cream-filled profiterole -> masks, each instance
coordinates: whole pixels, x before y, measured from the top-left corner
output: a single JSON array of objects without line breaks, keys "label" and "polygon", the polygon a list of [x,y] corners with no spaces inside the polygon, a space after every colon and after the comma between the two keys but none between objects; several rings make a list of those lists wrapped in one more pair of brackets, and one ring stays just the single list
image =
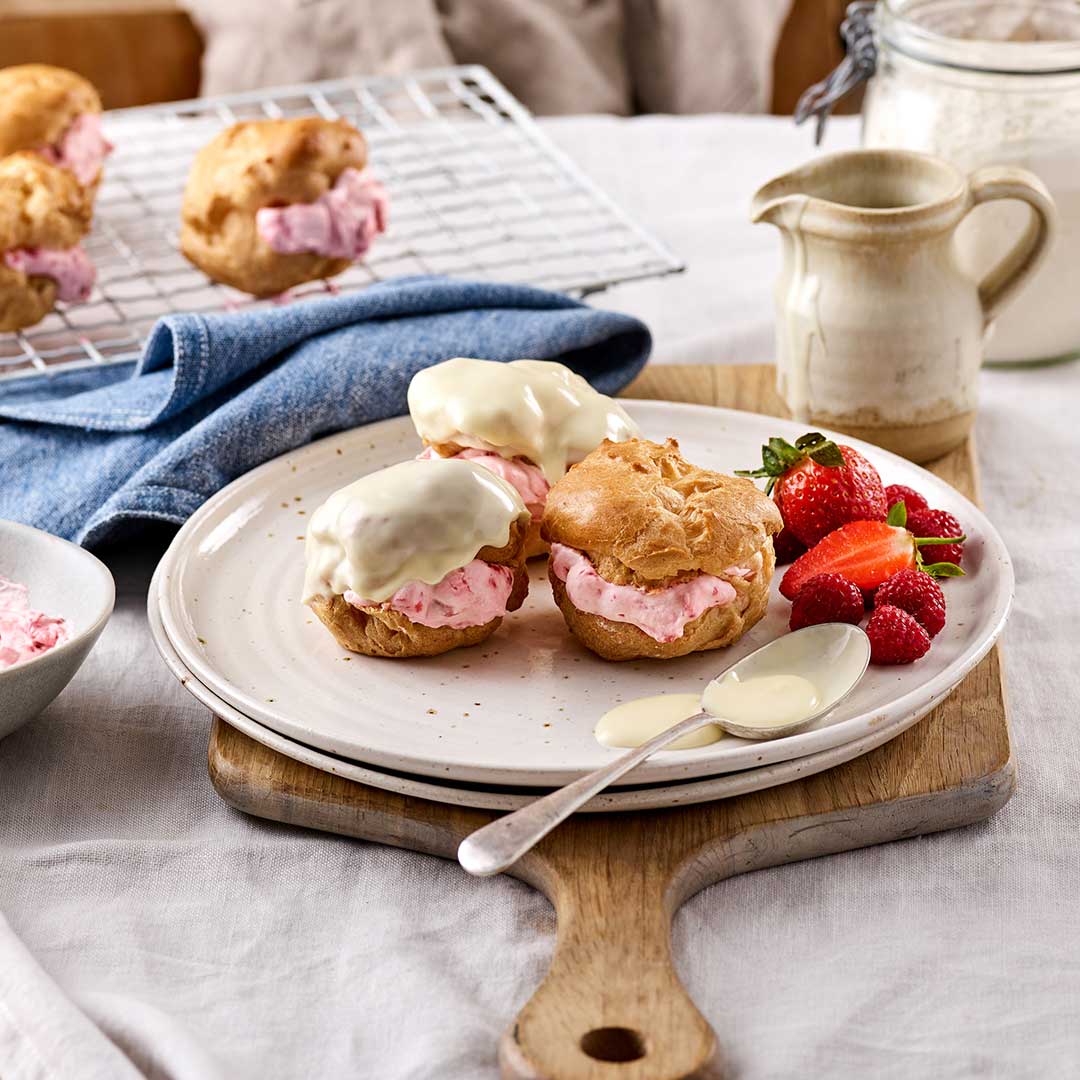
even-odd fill
[{"label": "cream-filled profiterole", "polygon": [[371,474],[333,493],[313,514],[306,535],[304,600],[346,649],[372,656],[407,657],[433,655],[484,640],[496,630],[504,614],[521,606],[528,589],[524,549],[531,518],[518,492],[502,478],[468,460],[450,459],[434,461],[408,461]]},{"label": "cream-filled profiterole", "polygon": [[533,517],[526,548],[528,557],[548,550],[538,533],[549,487],[605,440],[621,442],[638,434],[638,427],[617,402],[593,389],[585,379],[558,362],[523,359],[507,363],[469,358],[454,358],[416,373],[408,390],[408,405],[416,430],[427,446],[422,458],[465,458],[494,472],[516,488]]},{"label": "cream-filled profiterole", "polygon": [[667,659],[732,645],[765,614],[775,559],[772,537],[782,529],[782,519],[776,504],[748,481],[695,466],[682,457],[675,439],[661,444],[632,438],[621,443],[603,443],[550,490],[541,530],[551,545],[549,576],[555,599],[571,632],[589,649],[608,660]]}]

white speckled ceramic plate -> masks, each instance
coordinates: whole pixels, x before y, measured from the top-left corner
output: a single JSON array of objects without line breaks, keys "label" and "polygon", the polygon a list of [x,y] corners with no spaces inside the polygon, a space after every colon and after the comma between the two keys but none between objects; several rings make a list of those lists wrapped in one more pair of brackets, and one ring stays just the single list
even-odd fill
[{"label": "white speckled ceramic plate", "polygon": [[[148,619],[153,639],[168,668],[192,696],[232,726],[271,749],[320,770],[363,783],[368,786],[426,800],[485,809],[507,811],[517,809],[550,790],[542,788],[513,788],[440,782],[403,773],[376,769],[321,751],[281,735],[247,717],[213,694],[184,666],[164,631],[160,611],[160,594],[156,577],[148,596]],[[858,739],[835,748],[788,761],[709,778],[678,783],[621,787],[601,794],[583,806],[583,812],[610,812],[657,809],[683,806],[737,796],[808,777],[863,755],[905,731],[916,719],[901,718]]]},{"label": "white speckled ceramic plate", "polygon": [[[182,662],[204,685],[247,717],[289,738],[364,764],[461,782],[524,786],[559,785],[609,760],[613,752],[597,743],[591,732],[598,717],[614,703],[657,693],[698,689],[731,662],[786,630],[788,604],[776,595],[769,614],[733,648],[664,662],[607,663],[587,651],[568,634],[550,595],[542,562],[534,565],[530,598],[485,644],[434,658],[404,661],[367,658],[347,653],[300,603],[306,518],[332,491],[361,475],[415,455],[419,445],[407,417],[336,435],[258,467],[211,498],[181,529],[161,562],[162,620]],[[886,483],[906,483],[958,517],[970,536],[964,560],[969,577],[948,581],[949,623],[925,658],[906,668],[872,668],[853,695],[815,726],[784,739],[758,743],[727,737],[702,749],[661,752],[634,772],[635,784],[679,781],[781,762],[841,746],[898,720],[918,718],[950,691],[986,653],[1002,629],[1011,602],[1013,575],[1006,549],[982,512],[943,482],[901,458],[845,437],[877,464]],[[627,407],[649,438],[678,437],[687,459],[725,472],[753,463],[769,435],[797,438],[803,426],[755,414],[690,405],[629,401]]]}]

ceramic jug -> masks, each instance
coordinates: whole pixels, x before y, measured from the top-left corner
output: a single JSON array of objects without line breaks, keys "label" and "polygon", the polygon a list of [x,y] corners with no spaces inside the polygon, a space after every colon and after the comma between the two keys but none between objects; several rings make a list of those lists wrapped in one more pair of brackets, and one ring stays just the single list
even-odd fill
[{"label": "ceramic jug", "polygon": [[[901,150],[860,150],[823,156],[762,186],[753,199],[752,220],[777,225],[783,237],[783,269],[775,287],[778,389],[795,419],[852,434],[918,461],[931,460],[962,443],[973,426],[984,339],[993,322],[1040,264],[1055,230],[1055,208],[1048,192],[1036,175],[1015,167],[984,167],[968,176],[942,159]],[[999,199],[1020,199],[1031,207],[1030,221],[1007,254],[978,281],[957,260],[956,228],[975,205]]]}]

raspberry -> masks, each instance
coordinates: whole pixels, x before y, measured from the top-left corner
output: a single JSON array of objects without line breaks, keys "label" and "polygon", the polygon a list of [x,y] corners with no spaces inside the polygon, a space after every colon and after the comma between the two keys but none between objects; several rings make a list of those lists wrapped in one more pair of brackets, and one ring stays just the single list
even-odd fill
[{"label": "raspberry", "polygon": [[806,548],[789,530],[783,529],[779,534],[775,535],[773,539],[776,561],[776,565],[784,565],[792,562],[805,552]]},{"label": "raspberry", "polygon": [[[908,513],[906,528],[916,537],[923,538],[963,536],[963,530],[955,517],[946,511],[937,509],[924,509]],[[961,543],[945,545],[928,545],[920,550],[925,563],[948,562],[960,565],[963,553]]]},{"label": "raspberry", "polygon": [[864,610],[862,592],[857,586],[838,573],[824,573],[812,577],[803,584],[792,605],[788,627],[793,631],[807,626],[830,622],[844,622],[856,624],[861,620]]},{"label": "raspberry", "polygon": [[899,608],[914,617],[926,630],[930,637],[936,636],[946,624],[946,605],[944,593],[936,580],[921,571],[908,569],[898,572],[881,585],[876,592],[875,605],[889,605]]},{"label": "raspberry", "polygon": [[894,665],[913,663],[929,650],[931,642],[926,629],[911,615],[897,607],[886,604],[874,608],[866,627],[866,632],[870,640],[872,663]]},{"label": "raspberry", "polygon": [[886,501],[890,508],[898,502],[904,502],[909,515],[918,510],[928,509],[929,504],[925,497],[913,489],[904,485],[895,484],[885,487]]}]

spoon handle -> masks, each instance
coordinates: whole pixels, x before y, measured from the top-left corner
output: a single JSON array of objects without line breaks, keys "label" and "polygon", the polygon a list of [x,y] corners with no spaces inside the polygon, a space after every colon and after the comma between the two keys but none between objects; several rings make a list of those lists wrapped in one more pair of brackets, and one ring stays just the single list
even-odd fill
[{"label": "spoon handle", "polygon": [[709,713],[700,712],[671,727],[610,763],[519,809],[494,820],[465,838],[458,848],[458,861],[467,872],[478,876],[489,876],[505,870],[533,847],[554,828],[589,800],[650,756],[673,741],[716,720]]}]

